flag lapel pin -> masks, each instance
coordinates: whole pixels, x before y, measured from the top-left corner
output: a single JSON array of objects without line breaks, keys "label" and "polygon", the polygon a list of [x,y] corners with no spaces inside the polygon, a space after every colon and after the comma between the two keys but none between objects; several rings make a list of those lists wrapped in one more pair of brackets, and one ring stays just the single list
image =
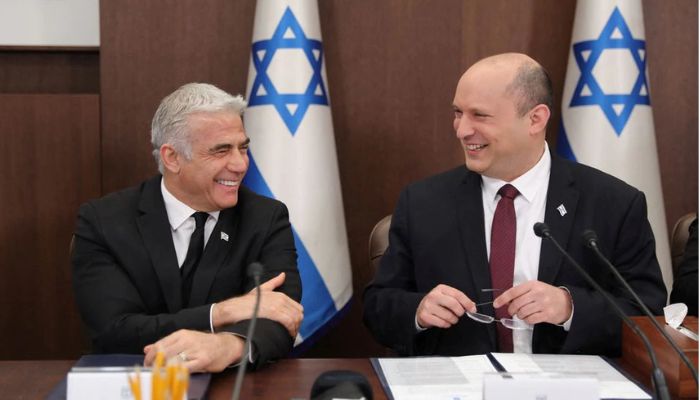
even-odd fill
[{"label": "flag lapel pin", "polygon": [[562,204],[560,204],[557,208],[558,211],[562,217],[567,214],[567,211],[564,205]]},{"label": "flag lapel pin", "polygon": [[229,240],[229,235],[226,233],[222,231],[221,233],[220,231],[220,238],[225,241],[228,242]]}]

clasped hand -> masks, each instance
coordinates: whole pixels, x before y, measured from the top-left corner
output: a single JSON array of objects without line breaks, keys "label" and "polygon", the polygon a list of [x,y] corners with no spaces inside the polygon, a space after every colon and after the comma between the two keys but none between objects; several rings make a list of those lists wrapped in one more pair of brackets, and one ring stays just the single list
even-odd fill
[{"label": "clasped hand", "polygon": [[[572,311],[571,300],[567,290],[534,280],[520,284],[505,291],[493,300],[493,308],[499,308],[507,305],[508,314],[515,316],[529,324],[534,324],[544,322],[555,324],[562,324],[570,318]],[[448,328],[457,323],[459,319],[467,312],[477,312],[476,305],[469,297],[459,290],[446,285],[440,284],[430,291],[421,301],[416,312],[416,320],[419,326],[423,328],[437,327],[442,328]]]}]

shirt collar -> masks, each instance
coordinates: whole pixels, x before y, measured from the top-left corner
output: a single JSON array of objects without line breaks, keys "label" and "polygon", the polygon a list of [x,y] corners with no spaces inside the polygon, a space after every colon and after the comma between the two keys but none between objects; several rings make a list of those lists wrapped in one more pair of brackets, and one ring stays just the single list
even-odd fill
[{"label": "shirt collar", "polygon": [[[183,223],[196,211],[178,199],[168,191],[164,183],[164,177],[161,180],[161,190],[169,222],[172,230],[175,231],[182,226]],[[220,211],[212,211],[207,213],[217,221]]]},{"label": "shirt collar", "polygon": [[546,141],[543,154],[538,162],[528,171],[511,182],[507,182],[496,178],[487,177],[482,175],[482,190],[487,196],[486,198],[495,200],[498,190],[504,185],[509,183],[515,187],[523,198],[529,202],[533,201],[539,190],[543,187],[542,183],[547,183],[549,173],[551,166],[551,156]]}]

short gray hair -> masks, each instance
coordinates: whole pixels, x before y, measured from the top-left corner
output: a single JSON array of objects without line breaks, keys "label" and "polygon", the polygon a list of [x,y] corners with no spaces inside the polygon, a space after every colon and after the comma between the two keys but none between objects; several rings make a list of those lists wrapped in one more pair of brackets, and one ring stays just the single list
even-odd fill
[{"label": "short gray hair", "polygon": [[554,98],[553,94],[552,83],[548,73],[545,68],[533,61],[534,62],[524,62],[518,69],[515,77],[506,90],[516,95],[516,109],[520,116],[524,116],[531,109],[540,104],[545,104],[551,111],[553,108]]},{"label": "short gray hair", "polygon": [[181,154],[187,159],[191,159],[192,155],[191,142],[188,126],[188,118],[191,114],[198,113],[232,112],[241,117],[247,104],[241,95],[233,96],[211,84],[201,83],[189,83],[180,87],[162,100],[153,117],[151,128],[151,142],[153,146],[153,154],[156,160],[160,172],[164,173],[164,167],[160,155],[160,149],[163,144],[171,144],[177,152]]}]

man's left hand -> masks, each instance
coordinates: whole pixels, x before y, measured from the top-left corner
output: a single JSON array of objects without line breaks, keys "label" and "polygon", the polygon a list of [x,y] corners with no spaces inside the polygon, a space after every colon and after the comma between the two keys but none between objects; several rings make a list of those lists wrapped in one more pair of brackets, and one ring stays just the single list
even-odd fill
[{"label": "man's left hand", "polygon": [[149,345],[144,348],[145,357],[144,366],[151,366],[155,360],[156,354],[159,350],[163,352],[166,360],[177,357],[183,361],[185,366],[192,372],[219,372],[240,360],[242,356],[245,343],[244,338],[228,333],[207,333],[183,329],[169,335],[155,343]]},{"label": "man's left hand", "polygon": [[493,308],[499,308],[503,306],[508,306],[508,314],[516,316],[529,324],[535,324],[545,322],[559,325],[564,323],[570,318],[572,311],[572,306],[569,293],[564,289],[550,285],[540,281],[533,280],[521,284],[507,290],[495,299],[493,303]]}]

